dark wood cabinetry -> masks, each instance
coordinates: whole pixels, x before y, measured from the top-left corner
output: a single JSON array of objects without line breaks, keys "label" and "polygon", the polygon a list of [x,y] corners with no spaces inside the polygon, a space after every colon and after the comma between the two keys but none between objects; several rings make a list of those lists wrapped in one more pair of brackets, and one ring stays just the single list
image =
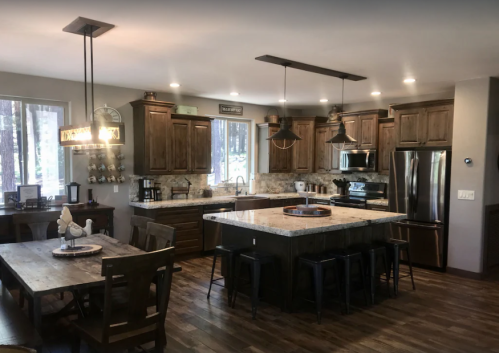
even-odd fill
[{"label": "dark wood cabinetry", "polygon": [[316,129],[315,150],[315,172],[332,172],[336,173],[339,172],[339,151],[333,147],[333,145],[325,142],[338,133],[339,123],[334,123],[332,124],[318,124]]},{"label": "dark wood cabinetry", "polygon": [[357,142],[353,144],[345,146],[345,149],[376,149],[378,144],[378,119],[387,116],[388,110],[378,109],[376,110],[371,110],[341,113],[342,121],[344,123],[347,135],[348,135],[357,140]]},{"label": "dark wood cabinetry", "polygon": [[431,147],[452,146],[452,140],[454,99],[440,100],[394,105],[391,107],[395,112],[395,125],[396,147]]},{"label": "dark wood cabinetry", "polygon": [[206,174],[211,172],[211,129],[210,118],[201,116],[172,114],[171,109],[175,103],[156,101],[139,100],[130,103],[134,110],[134,172],[139,175],[192,174]]},{"label": "dark wood cabinetry", "polygon": [[[292,172],[292,148],[286,149],[285,150],[278,147],[283,147],[283,141],[275,141],[275,144],[267,138],[275,133],[279,130],[279,124],[275,123],[266,123],[262,124],[258,124],[259,132],[259,142],[258,149],[259,153],[258,157],[259,165],[259,173],[288,173]],[[289,144],[289,141],[285,142]]]},{"label": "dark wood cabinetry", "polygon": [[293,149],[293,172],[298,173],[312,173],[314,170],[314,159],[315,137],[315,117],[292,117],[292,131],[300,137],[301,139],[294,144]]},{"label": "dark wood cabinetry", "polygon": [[391,152],[395,151],[395,131],[393,119],[380,119],[378,137],[379,141],[378,156],[378,173],[388,175],[389,171],[390,156]]}]

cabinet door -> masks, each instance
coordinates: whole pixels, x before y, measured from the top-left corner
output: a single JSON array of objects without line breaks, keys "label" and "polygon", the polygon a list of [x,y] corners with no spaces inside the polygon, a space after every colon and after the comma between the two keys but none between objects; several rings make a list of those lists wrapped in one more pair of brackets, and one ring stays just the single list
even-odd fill
[{"label": "cabinet door", "polygon": [[421,146],[424,140],[423,136],[424,132],[424,109],[412,109],[408,110],[395,111],[395,124],[396,146],[399,147],[416,147]]},{"label": "cabinet door", "polygon": [[425,139],[422,145],[431,147],[438,146],[452,146],[453,114],[453,105],[443,105],[445,106],[430,107],[425,109],[424,135]]},{"label": "cabinet door", "polygon": [[[271,173],[286,173],[292,171],[292,148],[283,149],[277,147],[284,147],[284,141],[276,141],[274,146],[274,142],[269,140],[269,171]],[[277,132],[280,129],[277,127],[269,127],[269,136],[270,136]],[[289,145],[289,141],[286,141],[286,144]]]},{"label": "cabinet door", "polygon": [[191,171],[190,155],[191,137],[191,120],[176,119],[172,119],[171,138],[171,172],[178,174],[185,174]]},{"label": "cabinet door", "polygon": [[363,115],[359,116],[358,147],[360,149],[375,149],[377,145],[378,125],[378,114],[370,114],[368,115]]},{"label": "cabinet door", "polygon": [[379,124],[379,138],[378,161],[378,173],[381,174],[389,175],[390,152],[395,151],[395,130],[393,122]]},{"label": "cabinet door", "polygon": [[353,149],[357,149],[360,143],[358,135],[359,125],[359,117],[357,116],[350,116],[342,118],[342,120],[345,126],[346,132],[346,134],[353,138],[353,139],[357,140],[357,142],[352,144],[346,144],[344,149],[346,150]]},{"label": "cabinet door", "polygon": [[207,121],[191,121],[191,172],[199,174],[211,174],[211,123]]},{"label": "cabinet door", "polygon": [[329,138],[330,134],[330,128],[326,127],[320,127],[322,128],[317,128],[315,132],[316,136],[315,141],[316,141],[315,152],[315,172],[325,172],[329,171],[330,167],[330,144],[326,144],[326,142]]},{"label": "cabinet door", "polygon": [[292,131],[302,139],[296,142],[293,147],[293,171],[297,173],[312,173],[314,166],[314,135],[315,123],[312,121],[293,121],[292,126]]},{"label": "cabinet door", "polygon": [[169,172],[169,152],[170,148],[168,144],[169,138],[169,129],[170,111],[160,107],[146,107],[145,110],[145,163],[145,167],[144,174],[163,174]]},{"label": "cabinet door", "polygon": [[[339,173],[340,171],[340,151],[332,146],[334,145],[332,144],[327,144],[329,148],[330,160],[330,170],[328,171],[335,173]],[[329,128],[329,138],[331,138],[337,135],[339,129],[339,125],[337,125]]]}]

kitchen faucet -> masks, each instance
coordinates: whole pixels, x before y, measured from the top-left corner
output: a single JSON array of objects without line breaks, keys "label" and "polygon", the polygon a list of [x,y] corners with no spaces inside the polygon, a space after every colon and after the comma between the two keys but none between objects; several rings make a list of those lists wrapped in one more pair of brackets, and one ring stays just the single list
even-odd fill
[{"label": "kitchen faucet", "polygon": [[245,182],[243,177],[242,176],[238,176],[236,179],[236,188],[235,195],[236,197],[240,194],[242,193],[242,189],[240,190],[238,190],[238,182],[239,178],[241,178],[244,186],[245,184]]}]

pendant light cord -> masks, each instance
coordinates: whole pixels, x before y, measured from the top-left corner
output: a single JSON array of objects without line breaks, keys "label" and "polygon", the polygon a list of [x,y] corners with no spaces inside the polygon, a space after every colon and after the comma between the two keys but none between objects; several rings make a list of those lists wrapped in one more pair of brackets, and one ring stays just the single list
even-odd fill
[{"label": "pendant light cord", "polygon": [[86,58],[87,60],[86,47],[86,41],[87,33],[85,29],[84,34],[84,72],[85,92],[85,121],[88,121],[88,111],[87,92],[87,65]]},{"label": "pendant light cord", "polygon": [[284,118],[287,124],[286,103],[286,96],[287,78],[287,66],[284,66],[285,70],[284,81],[284,103],[283,101]]},{"label": "pendant light cord", "polygon": [[344,78],[342,78],[342,96],[341,111],[343,112],[344,96]]},{"label": "pendant light cord", "polygon": [[90,40],[91,60],[91,82],[92,102],[92,113],[91,111],[92,117],[92,121],[94,121],[94,87],[93,68],[93,26],[90,26]]}]

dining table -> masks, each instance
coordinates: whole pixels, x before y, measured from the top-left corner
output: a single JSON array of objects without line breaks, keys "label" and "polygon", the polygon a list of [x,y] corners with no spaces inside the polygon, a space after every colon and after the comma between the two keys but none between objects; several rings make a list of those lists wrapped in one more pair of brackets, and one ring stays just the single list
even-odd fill
[{"label": "dining table", "polygon": [[[82,304],[78,299],[82,293],[86,293],[89,289],[104,286],[105,279],[102,275],[102,258],[143,254],[145,251],[102,234],[94,234],[77,240],[77,245],[102,245],[102,251],[96,254],[80,257],[54,257],[51,252],[60,246],[60,239],[56,238],[47,240],[16,243],[0,244],[0,256],[1,270],[10,272],[23,288],[30,298],[29,316],[36,329],[40,331],[42,320],[41,298],[46,295],[67,292],[73,293],[73,301],[64,308],[72,305],[82,310]],[[181,266],[174,264],[173,272],[181,272]]]}]

